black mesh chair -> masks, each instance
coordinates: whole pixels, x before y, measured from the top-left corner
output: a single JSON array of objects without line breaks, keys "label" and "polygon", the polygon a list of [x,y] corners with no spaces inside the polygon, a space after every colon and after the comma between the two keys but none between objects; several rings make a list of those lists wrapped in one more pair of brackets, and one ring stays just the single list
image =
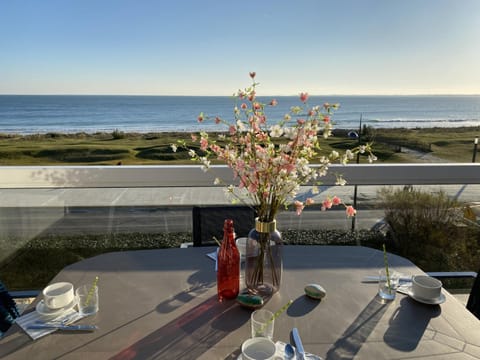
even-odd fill
[{"label": "black mesh chair", "polygon": [[480,320],[480,276],[478,276],[478,273],[472,272],[430,272],[426,274],[439,279],[454,278],[475,278],[473,285],[470,292],[466,306],[467,309],[472,313]]},{"label": "black mesh chair", "polygon": [[254,209],[248,206],[195,206],[192,210],[193,227],[192,231],[193,241],[193,246],[209,246],[216,245],[214,237],[220,241],[223,239],[223,227],[225,219],[233,219],[235,231],[237,237],[247,236],[250,230],[254,227],[255,213]]},{"label": "black mesh chair", "polygon": [[[39,290],[28,290],[12,291],[8,291],[5,285],[4,285],[0,279],[0,337],[12,325],[16,318],[20,316],[23,311],[20,309],[27,307],[24,305],[19,306],[18,303],[21,299],[32,299],[38,296],[40,292]],[[24,304],[29,304],[31,302],[29,300]]]},{"label": "black mesh chair", "polygon": [[480,275],[479,277],[477,273],[477,277],[476,277],[471,291],[468,300],[466,307],[471,312],[479,319],[480,319]]},{"label": "black mesh chair", "polygon": [[0,335],[8,330],[10,326],[14,323],[15,319],[20,315],[18,309],[14,300],[10,293],[7,290],[3,283],[0,280]]}]

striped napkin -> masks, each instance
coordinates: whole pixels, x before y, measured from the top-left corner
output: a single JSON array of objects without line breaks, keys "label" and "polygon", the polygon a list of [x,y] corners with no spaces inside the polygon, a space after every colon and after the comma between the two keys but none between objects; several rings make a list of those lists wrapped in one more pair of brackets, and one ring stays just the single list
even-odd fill
[{"label": "striped napkin", "polygon": [[30,329],[29,326],[39,322],[58,323],[70,324],[79,320],[85,316],[79,314],[75,309],[71,309],[54,318],[51,317],[47,317],[38,313],[37,311],[33,311],[20,317],[16,319],[16,323],[34,340],[38,339],[55,331],[59,329],[54,328],[48,329]]}]

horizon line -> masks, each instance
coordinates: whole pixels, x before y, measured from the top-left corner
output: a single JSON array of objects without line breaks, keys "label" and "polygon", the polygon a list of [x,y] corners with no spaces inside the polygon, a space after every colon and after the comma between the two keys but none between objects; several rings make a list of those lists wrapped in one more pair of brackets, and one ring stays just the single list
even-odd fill
[{"label": "horizon line", "polygon": [[[79,94],[73,93],[54,93],[40,94],[30,93],[26,94],[12,93],[0,93],[0,96],[110,96],[139,97],[143,96],[148,97],[161,97],[159,96],[169,97],[235,97],[235,95],[214,95],[172,94],[92,94],[83,93]],[[319,97],[323,96],[327,97],[342,96],[350,96],[354,97],[369,96],[442,96],[480,96],[480,93],[422,93],[400,94],[377,94],[373,93],[369,94],[334,94],[309,94],[310,97]],[[283,95],[275,94],[277,95],[267,94],[265,95],[258,95],[259,98],[270,97],[296,97],[300,95],[298,94]]]}]

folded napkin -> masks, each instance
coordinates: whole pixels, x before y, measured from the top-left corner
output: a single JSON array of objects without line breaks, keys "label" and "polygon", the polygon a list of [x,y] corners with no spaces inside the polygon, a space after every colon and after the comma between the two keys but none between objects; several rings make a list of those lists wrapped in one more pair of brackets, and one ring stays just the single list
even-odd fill
[{"label": "folded napkin", "polygon": [[402,294],[409,295],[412,287],[412,284],[410,283],[406,283],[408,284],[404,284],[397,287],[396,290],[397,292]]},{"label": "folded napkin", "polygon": [[207,253],[206,256],[215,261],[217,260],[217,251],[213,251],[215,252]]},{"label": "folded napkin", "polygon": [[[280,357],[278,358],[284,359],[285,357],[285,345],[287,344],[281,341],[277,341],[275,344],[276,348],[275,358]],[[306,352],[305,353],[305,359],[308,360],[322,360],[322,358],[316,355]],[[293,346],[292,346],[295,350],[296,351],[295,347]]]},{"label": "folded napkin", "polygon": [[35,324],[39,322],[46,323],[59,323],[70,324],[74,322],[79,320],[85,316],[80,314],[73,309],[71,309],[54,318],[50,317],[46,317],[40,314],[36,311],[33,311],[20,317],[16,319],[16,323],[34,340],[49,334],[59,329],[54,328],[40,329],[30,329],[29,326]]},{"label": "folded napkin", "polygon": [[[380,277],[378,276],[365,276],[362,280],[363,283],[378,283],[380,279]],[[402,275],[404,274],[398,274],[397,277],[399,282],[404,283],[411,283],[412,279],[412,276]]]},{"label": "folded napkin", "polygon": [[219,270],[218,269],[218,266],[217,259],[219,248],[217,248],[214,252],[208,253],[207,252],[206,256],[215,261],[215,271]]}]

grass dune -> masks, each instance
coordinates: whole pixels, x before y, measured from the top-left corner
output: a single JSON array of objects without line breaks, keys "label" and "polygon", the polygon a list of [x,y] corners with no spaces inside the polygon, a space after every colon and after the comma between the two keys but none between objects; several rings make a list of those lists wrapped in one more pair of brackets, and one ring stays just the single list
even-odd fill
[{"label": "grass dune", "polygon": [[[117,130],[111,133],[77,133],[73,134],[63,133],[54,133],[27,135],[0,134],[0,165],[115,165],[120,163],[126,165],[173,164],[191,163],[185,151],[173,152],[170,145],[180,139],[190,140],[190,134],[179,132],[145,133],[124,133]],[[480,132],[480,127],[452,128],[382,129],[364,128],[361,140],[372,142],[376,154],[380,162],[390,163],[417,162],[417,158],[413,155],[402,151],[402,149],[414,149],[447,161],[470,162],[472,158],[473,144],[474,139]],[[346,130],[335,130],[333,136],[323,143],[323,148],[326,152],[332,149],[341,150],[355,146],[358,140],[348,138]]]}]

